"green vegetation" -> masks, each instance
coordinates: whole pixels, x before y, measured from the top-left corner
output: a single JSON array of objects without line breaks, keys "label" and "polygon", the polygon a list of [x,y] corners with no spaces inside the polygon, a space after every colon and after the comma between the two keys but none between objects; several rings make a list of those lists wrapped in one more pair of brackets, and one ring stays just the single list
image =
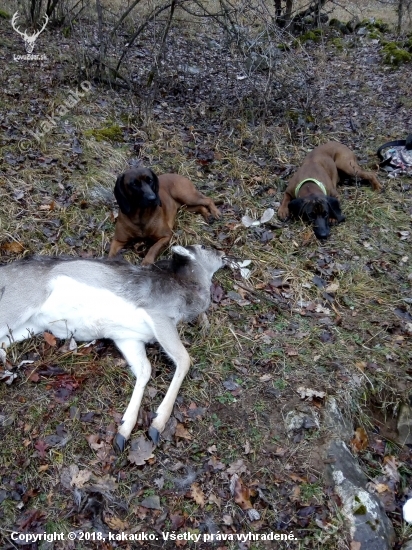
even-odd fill
[{"label": "green vegetation", "polygon": [[397,67],[402,64],[412,62],[412,53],[402,47],[403,44],[399,42],[385,42],[382,49],[383,54],[383,59],[384,63],[392,66]]},{"label": "green vegetation", "polygon": [[116,124],[111,124],[101,128],[87,130],[83,132],[86,137],[94,137],[98,142],[102,141],[115,142],[119,142],[123,141],[123,133],[120,127]]}]

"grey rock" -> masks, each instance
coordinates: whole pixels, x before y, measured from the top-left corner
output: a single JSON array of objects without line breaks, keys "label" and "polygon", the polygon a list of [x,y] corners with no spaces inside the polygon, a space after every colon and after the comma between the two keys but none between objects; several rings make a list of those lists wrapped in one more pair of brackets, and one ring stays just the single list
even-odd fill
[{"label": "grey rock", "polygon": [[397,422],[398,438],[398,442],[402,445],[406,444],[411,445],[412,443],[412,408],[406,404],[402,404],[399,413]]},{"label": "grey rock", "polygon": [[339,408],[335,398],[330,396],[326,399],[324,414],[324,421],[325,427],[332,431],[333,435],[340,439],[347,442],[353,437],[353,427],[348,418],[344,416]]},{"label": "grey rock", "polygon": [[347,520],[351,541],[361,542],[361,547],[370,550],[389,550],[395,542],[395,534],[392,524],[386,515],[383,507],[377,496],[369,493],[366,489],[367,479],[356,460],[352,455],[345,443],[339,440],[335,440],[330,443],[326,453],[328,462],[326,472],[327,477],[342,501],[342,513]]},{"label": "grey rock", "polygon": [[412,550],[412,540],[410,540],[406,542],[401,548],[401,550]]},{"label": "grey rock", "polygon": [[308,429],[319,428],[319,424],[318,420],[309,413],[292,410],[287,413],[284,421],[286,430],[289,436],[295,432],[301,429]]}]

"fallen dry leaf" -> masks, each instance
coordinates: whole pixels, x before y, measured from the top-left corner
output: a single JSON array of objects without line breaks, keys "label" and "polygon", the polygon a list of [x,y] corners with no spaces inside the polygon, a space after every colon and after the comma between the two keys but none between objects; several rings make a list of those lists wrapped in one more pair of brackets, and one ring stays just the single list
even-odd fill
[{"label": "fallen dry leaf", "polygon": [[193,438],[192,437],[188,431],[184,426],[183,424],[179,423],[178,423],[176,427],[175,436],[176,438],[180,438],[188,440],[190,440]]},{"label": "fallen dry leaf", "polygon": [[352,449],[355,453],[362,451],[364,451],[368,446],[368,437],[366,431],[361,427],[360,427],[356,429],[354,437],[351,441],[351,445]]},{"label": "fallen dry leaf", "polygon": [[247,471],[247,469],[245,464],[244,463],[243,459],[239,459],[231,464],[227,470],[227,472],[229,475],[242,473]]},{"label": "fallen dry leaf", "polygon": [[153,452],[154,448],[154,444],[146,439],[142,434],[141,436],[131,442],[131,449],[128,456],[128,460],[132,463],[139,465],[144,465],[146,461],[154,457]]},{"label": "fallen dry leaf", "polygon": [[170,514],[169,516],[172,526],[173,529],[176,530],[180,528],[184,524],[185,520],[185,516],[180,514],[181,513],[178,513],[174,514]]},{"label": "fallen dry leaf", "polygon": [[6,243],[2,244],[0,248],[7,253],[17,254],[23,251],[24,250],[24,246],[20,243],[16,241],[12,241],[14,242]]},{"label": "fallen dry leaf", "polygon": [[250,498],[252,495],[252,491],[248,488],[243,485],[238,475],[234,474],[231,479],[230,484],[230,490],[236,504],[238,504],[240,508],[246,512],[248,516],[251,521],[256,521],[260,519],[260,515],[258,511],[253,508]]},{"label": "fallen dry leaf", "polygon": [[105,515],[104,518],[105,523],[113,530],[118,531],[124,531],[129,528],[129,524],[128,523],[123,521],[119,518],[115,516],[111,516]]},{"label": "fallen dry leaf", "polygon": [[193,483],[191,486],[191,495],[194,500],[198,504],[203,508],[205,504],[205,496],[203,492],[198,483]]},{"label": "fallen dry leaf", "polygon": [[391,480],[395,483],[398,483],[400,480],[400,475],[398,471],[398,466],[396,462],[396,458],[394,456],[388,455],[384,457],[383,461],[384,465],[383,466],[383,470],[385,473],[389,478]]},{"label": "fallen dry leaf", "polygon": [[55,347],[56,345],[56,337],[50,333],[48,332],[44,332],[43,337],[44,335],[44,339],[51,347]]},{"label": "fallen dry leaf", "polygon": [[105,444],[105,443],[100,437],[98,434],[92,434],[85,437],[90,446],[93,450],[98,450],[102,448]]},{"label": "fallen dry leaf", "polygon": [[322,399],[325,397],[326,393],[322,391],[312,390],[314,389],[306,388],[302,386],[301,386],[297,388],[297,393],[300,395],[301,399],[305,399],[309,401],[312,401],[314,397],[315,398]]},{"label": "fallen dry leaf", "polygon": [[222,503],[222,499],[221,498],[217,496],[212,492],[213,493],[210,493],[208,500],[209,503],[214,504],[215,504],[220,508]]},{"label": "fallen dry leaf", "polygon": [[237,474],[234,474],[231,479],[230,486],[231,493],[234,499],[235,503],[239,505],[242,510],[247,510],[253,507],[250,498],[250,490],[242,484],[241,480]]},{"label": "fallen dry leaf", "polygon": [[339,283],[335,282],[328,285],[325,289],[325,291],[329,293],[331,292],[335,292],[339,287]]},{"label": "fallen dry leaf", "polygon": [[376,483],[375,485],[374,483],[374,488],[378,493],[382,493],[386,491],[389,491],[390,489],[387,484],[381,483]]},{"label": "fallen dry leaf", "polygon": [[78,488],[82,488],[90,479],[93,473],[89,470],[85,469],[80,471],[79,471],[73,475],[72,479],[70,484]]}]

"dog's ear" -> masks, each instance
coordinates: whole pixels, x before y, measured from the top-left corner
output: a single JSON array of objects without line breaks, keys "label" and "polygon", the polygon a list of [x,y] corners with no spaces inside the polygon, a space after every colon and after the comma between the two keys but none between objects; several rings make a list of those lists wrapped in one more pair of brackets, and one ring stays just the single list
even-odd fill
[{"label": "dog's ear", "polygon": [[116,183],[114,189],[114,194],[117,202],[122,213],[126,214],[126,215],[130,213],[131,209],[130,203],[128,199],[124,193],[124,173],[117,178]]},{"label": "dog's ear", "polygon": [[329,208],[329,217],[333,219],[336,219],[338,223],[345,221],[345,216],[342,214],[339,202],[336,198],[332,197],[327,197],[328,204]]},{"label": "dog's ear", "polygon": [[152,189],[155,194],[156,194],[157,198],[158,198],[157,203],[158,206],[162,206],[162,205],[159,194],[159,181],[157,175],[151,170],[150,170],[152,177]]},{"label": "dog's ear", "polygon": [[303,207],[305,201],[302,199],[294,199],[289,203],[288,208],[289,206],[289,211],[290,217],[297,218],[301,217]]}]

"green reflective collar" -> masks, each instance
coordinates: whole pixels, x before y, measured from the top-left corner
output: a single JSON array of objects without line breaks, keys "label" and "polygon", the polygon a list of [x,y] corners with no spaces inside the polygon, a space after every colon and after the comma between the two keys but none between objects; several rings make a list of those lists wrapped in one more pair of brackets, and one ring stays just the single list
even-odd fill
[{"label": "green reflective collar", "polygon": [[295,190],[295,198],[299,197],[298,196],[299,191],[300,191],[302,186],[307,182],[311,181],[317,184],[318,186],[325,195],[327,195],[327,192],[325,187],[323,183],[313,178],[309,178],[305,179],[298,184]]}]

